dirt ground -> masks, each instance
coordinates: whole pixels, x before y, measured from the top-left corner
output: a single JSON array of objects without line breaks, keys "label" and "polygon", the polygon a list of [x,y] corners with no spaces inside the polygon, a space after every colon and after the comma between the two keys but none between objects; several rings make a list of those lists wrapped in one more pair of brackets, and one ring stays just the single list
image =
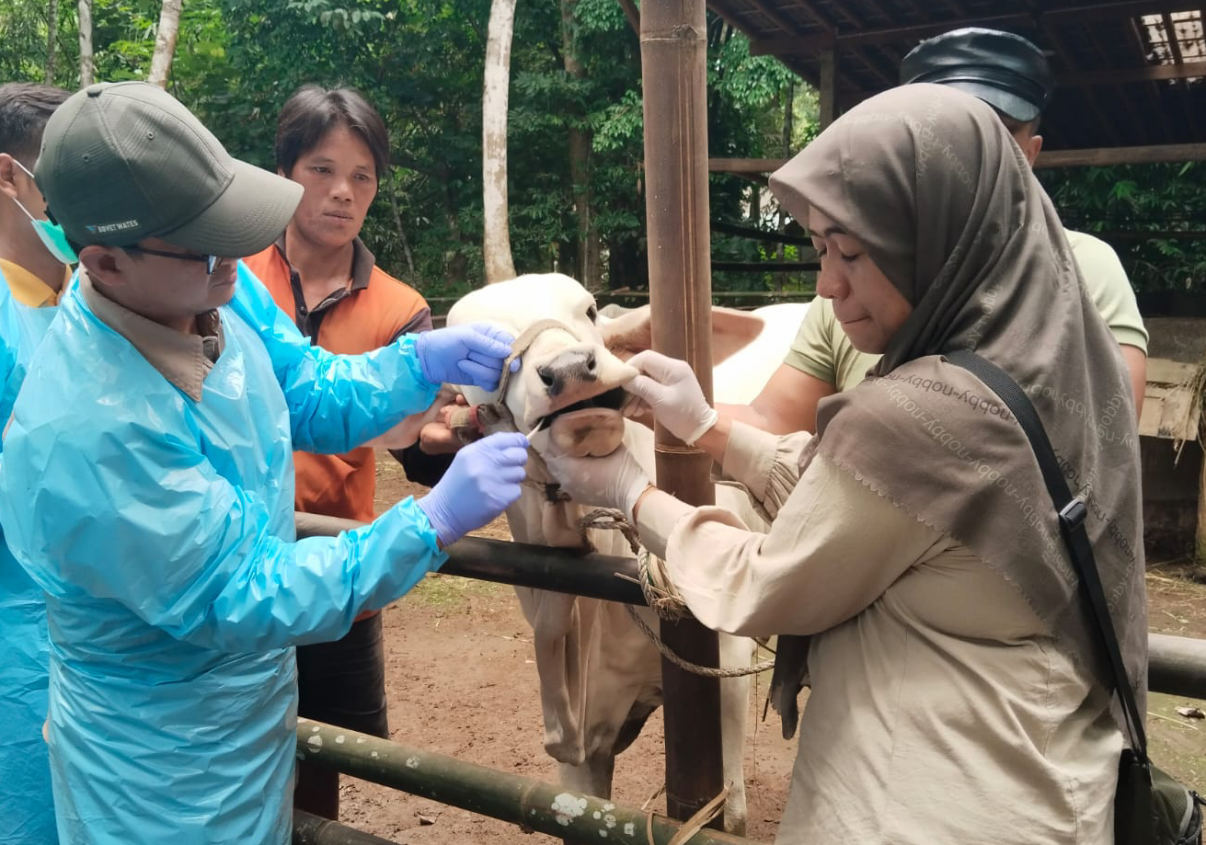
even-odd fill
[{"label": "dirt ground", "polygon": [[[393,740],[493,768],[555,782],[557,765],[543,751],[541,716],[530,631],[511,588],[435,574],[384,613],[390,726]],[[559,842],[551,837],[521,832],[518,827],[344,776],[342,780],[342,822],[405,845],[451,845]],[[760,722],[768,678],[761,677],[751,704],[751,735],[746,755],[750,839],[771,842],[786,797],[795,744],[781,738],[775,716]],[[1206,787],[1206,722],[1180,717],[1175,707],[1197,703],[1155,694],[1149,702],[1149,727],[1153,757],[1161,766],[1193,786]],[[1206,637],[1206,587],[1191,581],[1174,565],[1153,570],[1148,579],[1151,630],[1184,636]],[[664,776],[661,710],[651,718],[640,738],[617,760],[614,797],[621,804],[640,805],[659,788]],[[423,489],[407,482],[401,468],[386,455],[379,463],[378,509]],[[509,539],[504,521],[497,521],[481,531],[482,536]],[[651,805],[664,811],[664,799]]]}]

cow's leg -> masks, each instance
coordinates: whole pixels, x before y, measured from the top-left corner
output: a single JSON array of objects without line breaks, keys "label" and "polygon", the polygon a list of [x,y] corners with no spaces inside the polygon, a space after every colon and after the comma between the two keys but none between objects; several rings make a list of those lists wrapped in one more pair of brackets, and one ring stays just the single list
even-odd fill
[{"label": "cow's leg", "polygon": [[[559,768],[560,782],[568,791],[586,794],[602,798],[610,798],[614,771],[615,756],[610,754],[589,757],[580,765],[562,763]],[[563,839],[564,845],[596,845],[596,842],[586,842],[579,840]]]},{"label": "cow's leg", "polygon": [[614,755],[600,755],[589,757],[580,765],[561,763],[559,769],[560,775],[559,782],[570,791],[586,794],[602,798],[611,798],[615,759]]},{"label": "cow's leg", "polygon": [[[731,786],[724,808],[726,832],[739,836],[745,834],[747,817],[747,804],[744,774],[744,752],[747,715],[751,685],[749,676],[721,679],[721,738],[724,781]],[[745,638],[720,635],[721,666],[749,666],[752,657],[753,641]]]}]

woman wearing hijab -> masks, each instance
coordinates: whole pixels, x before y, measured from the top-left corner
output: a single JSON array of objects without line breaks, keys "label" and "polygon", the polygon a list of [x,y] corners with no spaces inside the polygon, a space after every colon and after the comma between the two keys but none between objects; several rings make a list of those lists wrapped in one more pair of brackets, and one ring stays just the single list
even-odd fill
[{"label": "woman wearing hijab", "polygon": [[627,454],[551,462],[574,499],[624,508],[696,617],[708,627],[743,635],[812,635],[807,642],[782,636],[776,672],[785,718],[792,718],[805,654],[812,685],[779,843],[1109,843],[1122,732],[1111,708],[1108,674],[1091,637],[1052,505],[1028,441],[1002,402],[971,373],[945,360],[944,353],[969,348],[1006,370],[1030,395],[1073,490],[1088,502],[1087,527],[1128,669],[1143,713],[1147,662],[1137,436],[1125,368],[1108,330],[1087,298],[1057,217],[1018,149],[988,105],[948,87],[918,84],[887,91],[848,112],[771,178],[771,188],[787,210],[807,224],[821,260],[817,294],[829,298],[856,348],[884,355],[867,382],[820,405],[817,434],[776,437],[736,422],[718,421],[686,364],[647,352],[631,361],[645,373],[630,386],[669,431],[711,453],[775,518],[767,533],[753,533],[722,508],[689,506],[653,486]]}]

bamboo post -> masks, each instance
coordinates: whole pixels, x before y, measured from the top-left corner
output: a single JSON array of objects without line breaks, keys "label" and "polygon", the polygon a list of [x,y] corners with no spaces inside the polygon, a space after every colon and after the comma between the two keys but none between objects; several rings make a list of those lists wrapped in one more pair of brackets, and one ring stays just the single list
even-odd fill
[{"label": "bamboo post", "polygon": [[820,55],[819,100],[819,125],[822,130],[828,127],[836,117],[836,95],[837,57],[836,48],[829,48],[822,51]]},{"label": "bamboo post", "polygon": [[[680,831],[679,825],[660,817],[520,775],[497,770],[360,733],[300,718],[297,727],[297,756],[349,775],[519,825],[524,829],[579,841],[624,845],[668,845]],[[754,841],[704,829],[683,841],[683,845],[757,845]]]},{"label": "bamboo post", "polygon": [[[706,106],[706,33],[705,0],[661,0],[641,5],[640,28],[644,108],[644,140],[648,250],[653,345],[658,351],[690,362],[707,396],[711,397],[711,299]],[[662,668],[665,709],[667,812],[675,818],[686,819],[723,790],[723,773],[720,736],[720,695],[718,681],[688,674],[663,660]],[[696,506],[713,503],[714,492],[709,479],[710,459],[702,452],[685,446],[659,426],[655,431],[657,481],[661,488]],[[716,635],[693,621],[661,625],[661,637],[677,653],[694,663],[717,666],[719,658]]]},{"label": "bamboo post", "polygon": [[1197,502],[1197,517],[1195,537],[1195,549],[1194,562],[1200,566],[1206,563],[1206,445],[1203,449],[1202,465],[1199,477],[1199,490]]}]

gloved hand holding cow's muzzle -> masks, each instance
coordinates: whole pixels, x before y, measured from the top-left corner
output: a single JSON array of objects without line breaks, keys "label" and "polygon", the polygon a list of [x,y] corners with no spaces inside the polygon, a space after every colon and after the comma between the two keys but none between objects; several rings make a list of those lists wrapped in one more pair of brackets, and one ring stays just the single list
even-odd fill
[{"label": "gloved hand holding cow's muzzle", "polygon": [[695,375],[688,363],[649,350],[635,355],[627,362],[642,373],[625,385],[625,390],[640,398],[649,408],[655,419],[676,437],[691,446],[718,422],[718,414],[706,400]]},{"label": "gloved hand holding cow's muzzle", "polygon": [[485,323],[473,323],[420,333],[415,339],[415,349],[424,377],[433,384],[469,384],[491,391],[497,389],[504,361],[510,356],[513,337],[509,332]]},{"label": "gloved hand holding cow's muzzle", "polygon": [[545,456],[547,467],[559,484],[562,490],[578,503],[613,508],[623,511],[629,522],[633,522],[633,509],[643,493],[652,485],[649,477],[624,445],[604,457],[577,457],[566,455]]},{"label": "gloved hand holding cow's muzzle", "polygon": [[441,480],[417,504],[426,514],[437,534],[441,547],[446,547],[470,531],[482,526],[496,517],[508,506],[519,498],[528,454],[528,439],[521,434],[508,432],[492,434],[466,446],[458,452]]}]

